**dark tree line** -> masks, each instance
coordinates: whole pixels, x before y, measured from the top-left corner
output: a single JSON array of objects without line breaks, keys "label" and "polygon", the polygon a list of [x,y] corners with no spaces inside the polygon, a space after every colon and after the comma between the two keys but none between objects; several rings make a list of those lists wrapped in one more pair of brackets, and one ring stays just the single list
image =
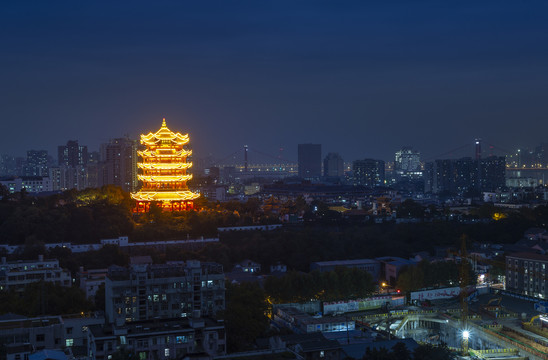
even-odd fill
[{"label": "dark tree line", "polygon": [[250,225],[258,223],[267,224],[278,222],[277,216],[264,212],[258,199],[251,199],[243,203],[234,201],[223,203],[212,203],[202,198],[196,200],[196,206],[201,210],[186,212],[164,212],[155,204],[151,204],[151,212],[134,216],[133,211],[135,204],[128,193],[123,191],[118,187],[109,185],[96,189],[88,189],[81,191],[72,190],[59,194],[42,197],[30,196],[24,192],[15,194],[4,194],[0,201],[0,244],[33,246],[38,244],[69,242],[77,244],[97,242],[101,239],[130,235],[132,241],[141,241],[194,238],[202,236],[209,237],[217,236],[217,227]]},{"label": "dark tree line", "polygon": [[85,294],[82,290],[76,287],[65,287],[48,282],[41,282],[28,284],[23,291],[9,290],[0,291],[0,314],[13,313],[30,317],[34,317],[44,315],[50,315],[73,314],[90,311],[94,310],[94,306],[90,301],[86,299]]},{"label": "dark tree line", "polygon": [[267,315],[268,307],[264,290],[258,284],[250,283],[245,283],[238,285],[227,283],[226,288],[226,309],[223,314],[219,314],[225,321],[227,336],[227,349],[229,353],[239,351],[247,350],[252,348],[256,339],[267,334],[269,322]]},{"label": "dark tree line", "polygon": [[392,223],[339,226],[308,224],[268,232],[222,233],[220,237],[221,243],[207,248],[201,254],[205,256],[209,253],[215,261],[235,263],[247,258],[261,263],[265,268],[278,262],[284,263],[291,269],[308,272],[311,262],[349,259],[372,258],[383,256],[396,256],[407,258],[414,252],[425,251],[434,254],[437,247],[452,247],[459,250],[462,234],[467,235],[469,248],[473,242],[510,243],[519,240],[531,223],[520,216],[510,216],[505,219],[488,223],[465,224],[457,222],[436,221],[432,222],[401,224]]},{"label": "dark tree line", "polygon": [[272,276],[267,278],[264,285],[265,291],[274,303],[304,302],[312,299],[326,301],[334,301],[344,299],[354,299],[367,297],[374,291],[376,285],[370,274],[367,271],[354,268],[342,268],[337,268],[333,271],[325,272],[314,271],[309,273],[304,273],[292,271],[279,278],[273,277]]},{"label": "dark tree line", "polygon": [[400,342],[395,344],[391,351],[386,349],[387,348],[373,349],[368,348],[365,355],[363,356],[362,360],[451,360],[457,357],[443,344],[439,346],[435,346],[430,344],[421,344],[412,352],[406,347],[404,343]]},{"label": "dark tree line", "polygon": [[4,197],[0,203],[0,243],[6,244],[19,245],[62,242],[85,243],[97,242],[100,238],[110,238],[128,234],[133,231],[134,225],[131,214],[131,201],[128,194],[116,187],[109,186],[98,189],[91,189],[80,192],[74,191],[68,191],[62,194],[45,197],[34,197],[26,196],[22,199],[15,200]]},{"label": "dark tree line", "polygon": [[[397,282],[397,287],[404,292],[408,292],[425,288],[439,287],[460,286],[460,264],[452,262],[434,262],[422,261],[416,266],[410,266],[402,269]],[[476,283],[474,273],[470,264],[468,264],[470,277],[468,286]]]}]

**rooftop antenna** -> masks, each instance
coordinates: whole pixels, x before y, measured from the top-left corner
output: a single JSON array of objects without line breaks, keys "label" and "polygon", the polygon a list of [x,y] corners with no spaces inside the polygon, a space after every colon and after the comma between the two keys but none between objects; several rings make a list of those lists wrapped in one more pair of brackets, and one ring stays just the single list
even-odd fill
[{"label": "rooftop antenna", "polygon": [[244,173],[247,174],[248,170],[248,145],[244,145]]},{"label": "rooftop antenna", "polygon": [[476,160],[480,160],[481,158],[481,139],[477,138],[475,140],[475,158]]}]

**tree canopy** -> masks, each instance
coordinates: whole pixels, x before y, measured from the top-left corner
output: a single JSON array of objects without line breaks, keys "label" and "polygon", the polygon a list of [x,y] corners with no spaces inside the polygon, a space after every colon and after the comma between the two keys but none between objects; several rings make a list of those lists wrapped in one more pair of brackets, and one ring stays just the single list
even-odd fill
[{"label": "tree canopy", "polygon": [[313,300],[334,301],[344,299],[354,299],[368,297],[375,289],[375,282],[367,271],[354,268],[348,268],[342,267],[337,268],[333,271],[325,272],[314,271],[310,273],[304,273],[292,271],[279,278],[271,277],[267,278],[264,285],[266,292],[274,303],[301,302]]}]

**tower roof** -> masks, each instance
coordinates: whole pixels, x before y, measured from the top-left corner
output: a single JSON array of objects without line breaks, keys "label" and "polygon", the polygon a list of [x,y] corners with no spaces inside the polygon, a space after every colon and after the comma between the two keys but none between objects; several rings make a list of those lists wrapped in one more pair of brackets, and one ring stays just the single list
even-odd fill
[{"label": "tower roof", "polygon": [[184,135],[178,132],[172,132],[167,126],[165,118],[163,118],[161,128],[154,133],[150,132],[149,134],[145,135],[141,135],[141,143],[145,145],[154,145],[159,143],[162,141],[172,141],[178,145],[183,145],[188,143],[189,139],[188,134]]}]

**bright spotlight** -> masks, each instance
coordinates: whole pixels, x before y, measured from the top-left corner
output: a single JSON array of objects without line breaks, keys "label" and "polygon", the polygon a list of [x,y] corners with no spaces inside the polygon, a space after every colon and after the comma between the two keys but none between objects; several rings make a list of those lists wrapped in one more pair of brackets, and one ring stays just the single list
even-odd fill
[{"label": "bright spotlight", "polygon": [[468,330],[464,330],[462,333],[462,335],[463,339],[468,340],[470,335],[470,332]]}]

